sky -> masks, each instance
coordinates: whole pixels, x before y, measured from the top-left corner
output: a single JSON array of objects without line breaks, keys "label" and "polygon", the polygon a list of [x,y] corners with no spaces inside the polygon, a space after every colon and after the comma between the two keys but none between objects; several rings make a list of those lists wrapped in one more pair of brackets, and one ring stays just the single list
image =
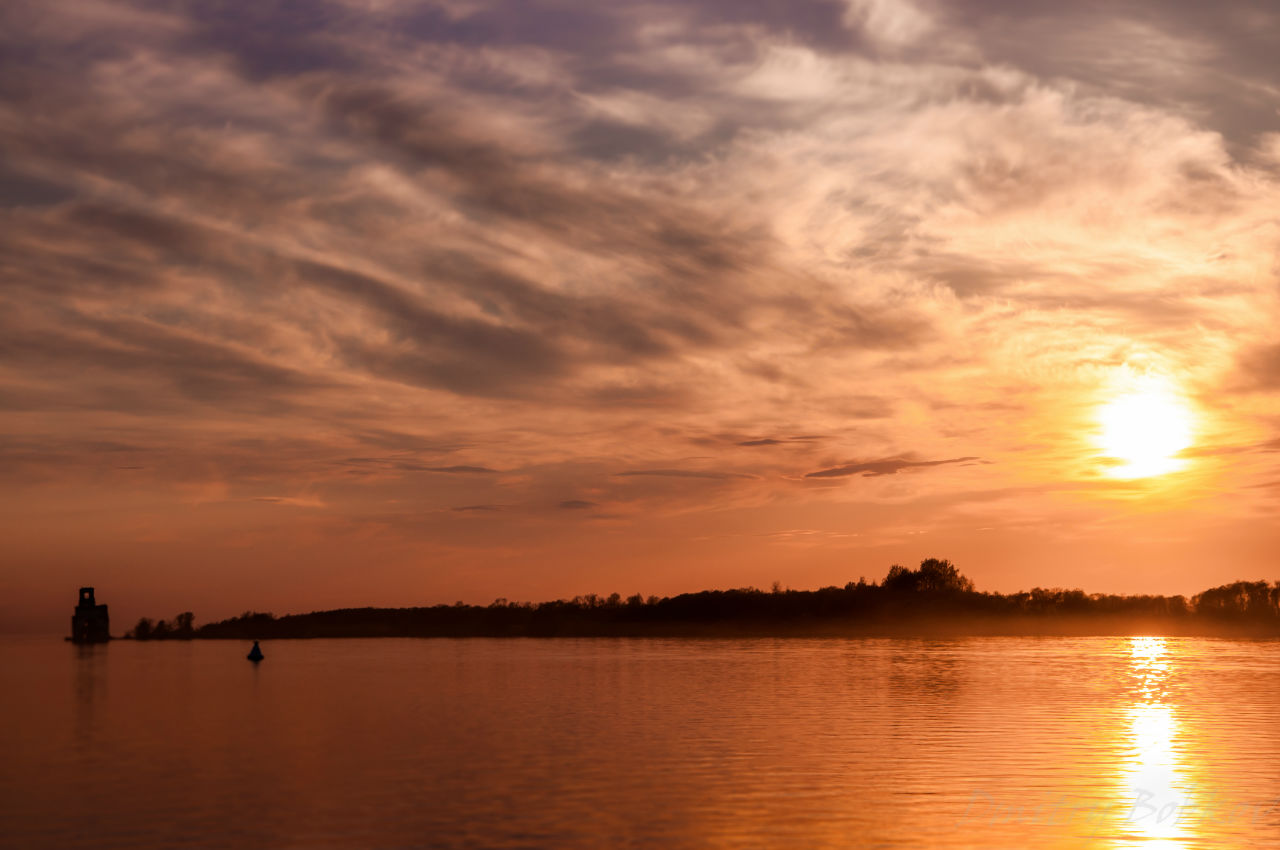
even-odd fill
[{"label": "sky", "polygon": [[1273,56],[1280,11],[1272,2],[1048,2],[1044,0],[688,0],[638,3],[364,0],[19,0],[0,5],[0,630],[62,630],[81,584],[95,584],[118,633],[138,618],[193,610],[199,623],[244,612],[547,599],[586,593],[669,594],[712,587],[837,585],[929,557],[950,558],[985,591],[1068,586],[1099,592],[1191,593],[1234,579],[1280,578],[1280,302],[1280,68]]}]

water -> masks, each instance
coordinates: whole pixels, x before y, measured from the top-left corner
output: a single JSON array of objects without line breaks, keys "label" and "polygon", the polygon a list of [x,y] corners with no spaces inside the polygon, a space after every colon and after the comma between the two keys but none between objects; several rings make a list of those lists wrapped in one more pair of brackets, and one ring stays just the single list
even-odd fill
[{"label": "water", "polygon": [[1280,845],[1280,643],[1158,638],[988,638],[967,640],[323,640],[267,642],[261,667],[245,661],[248,643],[207,641],[77,647],[58,641],[1,641],[0,847],[275,847],[304,848],[887,847],[1238,847]]}]

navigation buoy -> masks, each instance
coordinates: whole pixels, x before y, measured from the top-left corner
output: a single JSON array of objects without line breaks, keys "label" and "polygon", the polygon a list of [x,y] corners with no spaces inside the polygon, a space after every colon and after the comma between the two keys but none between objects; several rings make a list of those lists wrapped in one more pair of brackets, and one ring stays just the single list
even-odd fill
[{"label": "navigation buoy", "polygon": [[258,641],[254,641],[253,647],[247,656],[248,660],[256,663],[261,661],[265,657],[260,649]]}]

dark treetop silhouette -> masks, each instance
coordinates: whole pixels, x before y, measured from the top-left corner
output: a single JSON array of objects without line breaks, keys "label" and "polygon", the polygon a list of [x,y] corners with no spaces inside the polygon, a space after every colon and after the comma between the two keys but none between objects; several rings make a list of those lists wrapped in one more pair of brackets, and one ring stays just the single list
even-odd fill
[{"label": "dark treetop silhouette", "polygon": [[276,617],[269,613],[248,612],[236,618],[192,628],[192,613],[179,614],[172,624],[143,618],[128,636],[137,639],[358,637],[812,635],[1051,634],[1204,634],[1280,636],[1280,582],[1241,581],[1207,590],[1189,600],[1182,596],[1086,594],[1083,590],[1042,589],[1006,594],[980,592],[951,562],[930,558],[914,570],[894,565],[881,583],[860,581],[808,591],[784,590],[777,584],[768,592],[753,588],[702,591],[668,598],[591,595],[534,604],[498,600],[487,606],[462,605],[391,609],[383,608],[342,609]]}]

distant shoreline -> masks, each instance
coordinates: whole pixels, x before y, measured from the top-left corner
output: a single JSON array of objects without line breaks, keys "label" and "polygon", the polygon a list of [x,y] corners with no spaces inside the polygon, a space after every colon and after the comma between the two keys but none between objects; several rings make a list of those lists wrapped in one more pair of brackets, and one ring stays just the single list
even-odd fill
[{"label": "distant shoreline", "polygon": [[[1056,617],[976,622],[938,620],[890,623],[871,623],[842,620],[825,620],[779,623],[687,623],[639,628],[598,629],[566,629],[554,631],[396,631],[314,627],[306,623],[286,624],[285,628],[230,630],[216,634],[195,634],[186,640],[283,640],[403,638],[428,639],[569,639],[754,638],[803,639],[826,638],[944,639],[992,637],[1181,637],[1280,640],[1280,628],[1271,625],[1244,623],[1168,623],[1122,620],[1097,622],[1086,619]],[[135,640],[128,635],[111,640]],[[180,636],[161,640],[184,640]],[[293,615],[303,619],[311,615]]]},{"label": "distant shoreline", "polygon": [[487,606],[458,604],[428,607],[340,609],[282,616],[253,612],[195,628],[191,611],[177,615],[171,623],[142,619],[126,637],[137,639],[262,639],[377,637],[927,637],[1010,636],[1123,636],[1142,635],[1259,638],[1280,638],[1280,582],[1242,581],[1209,589],[1189,599],[1179,596],[1085,594],[1083,590],[1037,589],[1009,594],[981,592],[947,560],[927,559],[915,571],[894,564],[881,583],[862,581],[812,590],[756,589],[711,590],[668,597],[583,596],[534,604],[498,600]]}]

